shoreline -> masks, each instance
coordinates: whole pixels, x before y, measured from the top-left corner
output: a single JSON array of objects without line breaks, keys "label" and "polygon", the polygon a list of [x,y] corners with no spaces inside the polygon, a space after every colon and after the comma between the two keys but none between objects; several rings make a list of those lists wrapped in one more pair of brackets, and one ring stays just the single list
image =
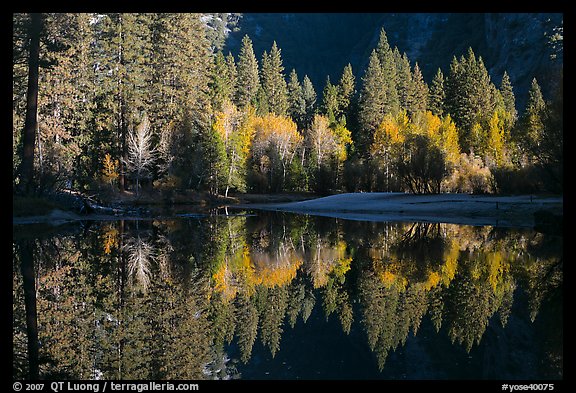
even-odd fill
[{"label": "shoreline", "polygon": [[275,211],[323,216],[352,220],[375,221],[410,221],[450,223],[468,225],[487,225],[505,227],[533,227],[538,224],[535,218],[535,213],[543,211],[555,216],[563,216],[563,196],[541,196],[527,195],[505,196],[459,194],[432,194],[421,195],[401,193],[350,193],[330,196],[307,201],[288,203],[235,205],[234,208]]},{"label": "shoreline", "polygon": [[[354,193],[340,194],[319,198],[287,202],[243,203],[221,206],[236,210],[251,210],[274,211],[330,217],[351,220],[374,221],[401,221],[436,222],[478,226],[485,225],[504,227],[534,227],[539,224],[536,214],[545,214],[545,221],[550,217],[558,222],[563,217],[563,196],[516,195],[512,196],[457,194],[425,194],[389,193]],[[162,219],[166,217],[152,215],[148,216],[131,215],[121,216],[102,214],[81,215],[73,212],[55,209],[46,215],[13,216],[13,225],[20,225],[44,223],[55,225],[84,220],[92,220],[96,221],[121,219],[136,220]]]}]

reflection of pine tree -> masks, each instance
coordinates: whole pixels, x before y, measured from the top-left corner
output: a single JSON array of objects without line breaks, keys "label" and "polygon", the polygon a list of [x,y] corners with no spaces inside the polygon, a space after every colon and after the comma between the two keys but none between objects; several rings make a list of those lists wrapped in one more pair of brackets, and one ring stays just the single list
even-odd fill
[{"label": "reflection of pine tree", "polygon": [[206,294],[203,289],[205,285],[198,274],[184,285],[175,283],[171,280],[159,281],[150,294],[152,310],[155,314],[150,315],[152,322],[150,327],[154,334],[154,351],[152,357],[154,361],[152,368],[155,372],[154,379],[200,379],[204,377],[203,370],[209,360],[210,336],[210,326],[204,311]]},{"label": "reflection of pine tree", "polygon": [[310,316],[315,304],[316,300],[314,293],[312,289],[313,288],[307,288],[305,292],[305,296],[302,305],[302,318],[304,322],[305,324]]},{"label": "reflection of pine tree", "polygon": [[514,300],[514,294],[516,287],[516,282],[511,278],[504,283],[504,291],[502,299],[500,309],[499,307],[498,312],[502,326],[502,327],[506,327],[509,316],[511,315],[512,307]]},{"label": "reflection of pine tree", "polygon": [[446,306],[447,310],[447,314],[448,334],[452,341],[464,346],[469,353],[475,342],[478,345],[488,325],[489,319],[493,313],[491,305],[491,290],[488,285],[484,285],[470,277],[457,274],[457,276],[448,290],[449,295]]},{"label": "reflection of pine tree", "polygon": [[241,360],[245,363],[247,363],[251,356],[252,349],[257,335],[258,322],[259,318],[258,312],[252,300],[245,296],[241,295],[237,297],[236,316],[236,331],[238,339],[238,343],[241,354]]},{"label": "reflection of pine tree", "polygon": [[233,302],[226,301],[217,296],[210,302],[209,315],[209,319],[211,322],[211,330],[215,346],[220,347],[231,342],[234,336],[234,332],[236,323],[235,318],[235,306]]},{"label": "reflection of pine tree", "polygon": [[288,303],[288,297],[287,286],[281,287],[273,287],[268,289],[266,303],[263,309],[260,317],[261,325],[261,336],[263,344],[269,347],[271,351],[272,357],[274,357],[280,346],[280,341],[283,330],[282,325],[283,327],[284,318]]},{"label": "reflection of pine tree", "polygon": [[337,309],[338,304],[338,285],[331,279],[325,286],[322,291],[323,304],[322,304],[325,314],[327,320],[331,313]]},{"label": "reflection of pine tree", "polygon": [[119,337],[124,343],[123,349],[120,360],[122,373],[119,377],[123,379],[137,380],[154,378],[152,365],[153,361],[152,355],[156,337],[147,322],[154,314],[154,310],[150,308],[147,299],[140,296],[129,296],[122,311],[121,328],[119,332],[122,335]]},{"label": "reflection of pine tree", "polygon": [[302,279],[302,274],[300,274],[292,283],[289,288],[288,293],[289,295],[287,309],[287,313],[288,321],[291,327],[294,328],[298,315],[301,313],[305,298],[306,291],[305,286]]},{"label": "reflection of pine tree", "polygon": [[342,291],[340,299],[340,306],[339,319],[344,332],[349,335],[351,327],[353,320],[353,310],[348,293]]},{"label": "reflection of pine tree", "polygon": [[406,311],[410,326],[414,335],[416,335],[419,329],[422,318],[426,313],[428,306],[428,296],[422,285],[411,285],[406,292]]},{"label": "reflection of pine tree", "polygon": [[429,298],[428,313],[437,333],[439,331],[442,325],[442,318],[444,309],[443,292],[441,287],[437,286],[430,291]]}]

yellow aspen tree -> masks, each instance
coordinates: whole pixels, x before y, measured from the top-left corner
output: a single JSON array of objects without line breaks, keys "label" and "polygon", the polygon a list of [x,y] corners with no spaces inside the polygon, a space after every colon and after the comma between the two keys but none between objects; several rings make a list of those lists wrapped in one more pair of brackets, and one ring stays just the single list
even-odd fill
[{"label": "yellow aspen tree", "polygon": [[449,114],[442,118],[440,128],[440,132],[442,144],[442,149],[446,156],[446,160],[455,166],[457,164],[460,158],[460,148],[458,140],[458,131],[455,124],[451,118]]},{"label": "yellow aspen tree", "polygon": [[490,157],[494,160],[494,164],[498,166],[502,165],[504,160],[504,129],[501,123],[497,111],[492,116],[489,121],[488,137],[487,146],[487,152]]},{"label": "yellow aspen tree", "polygon": [[108,152],[107,152],[103,160],[103,168],[101,172],[101,176],[103,181],[109,183],[112,188],[113,182],[119,177],[118,170],[119,165],[118,160],[113,160]]}]

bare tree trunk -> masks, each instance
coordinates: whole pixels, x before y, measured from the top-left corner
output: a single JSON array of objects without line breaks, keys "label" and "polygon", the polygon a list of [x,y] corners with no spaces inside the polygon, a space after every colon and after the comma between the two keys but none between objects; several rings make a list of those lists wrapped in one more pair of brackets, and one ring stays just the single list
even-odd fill
[{"label": "bare tree trunk", "polygon": [[32,192],[34,184],[34,157],[37,122],[38,96],[39,64],[40,38],[43,22],[41,13],[30,13],[31,18],[30,25],[28,32],[29,38],[28,79],[27,96],[25,125],[23,131],[23,151],[22,160],[20,168],[21,180],[20,188],[22,192],[28,194]]}]

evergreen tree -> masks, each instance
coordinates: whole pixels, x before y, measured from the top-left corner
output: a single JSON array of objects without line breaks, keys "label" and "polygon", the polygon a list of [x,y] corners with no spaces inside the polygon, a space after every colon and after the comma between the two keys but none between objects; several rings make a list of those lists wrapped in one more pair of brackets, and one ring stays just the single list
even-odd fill
[{"label": "evergreen tree", "polygon": [[449,73],[445,81],[445,90],[444,113],[451,114],[452,117],[456,116],[459,111],[462,101],[461,99],[464,93],[460,88],[463,83],[463,67],[454,55],[449,68]]},{"label": "evergreen tree", "polygon": [[358,117],[360,128],[359,132],[354,139],[355,144],[362,154],[366,154],[371,143],[374,131],[381,121],[385,113],[385,104],[386,92],[384,89],[384,76],[377,52],[373,51],[370,57],[368,67],[362,79],[363,83],[359,99],[359,106]]},{"label": "evergreen tree", "polygon": [[230,69],[229,65],[221,52],[218,52],[214,57],[214,65],[212,69],[209,86],[211,99],[212,108],[215,110],[221,110],[224,101],[231,99],[234,89],[234,76],[230,74],[233,69]]},{"label": "evergreen tree", "polygon": [[230,98],[231,100],[235,98],[237,89],[238,77],[238,72],[235,60],[233,55],[229,52],[226,58],[227,70],[227,74],[229,79],[230,87]]},{"label": "evergreen tree", "polygon": [[303,93],[303,89],[298,79],[297,72],[293,68],[290,73],[287,87],[288,89],[288,114],[297,125],[299,129],[304,128],[304,122],[306,107],[306,102]]},{"label": "evergreen tree", "polygon": [[417,62],[414,67],[413,74],[411,78],[410,89],[408,104],[408,112],[411,117],[418,113],[422,113],[426,110],[427,106],[428,92],[428,87],[424,81],[419,67]]},{"label": "evergreen tree", "polygon": [[444,77],[442,72],[440,68],[439,68],[432,81],[429,92],[428,101],[428,108],[433,114],[438,116],[442,116],[444,112],[444,103],[445,99],[444,82]]},{"label": "evergreen tree", "polygon": [[303,129],[310,125],[313,119],[314,115],[316,111],[316,104],[317,96],[313,85],[311,81],[306,74],[303,79],[302,88],[302,94],[305,104],[305,112],[303,124]]},{"label": "evergreen tree", "polygon": [[336,117],[339,113],[339,106],[338,87],[332,84],[328,75],[325,87],[323,91],[323,111],[326,115],[332,122],[335,121]]},{"label": "evergreen tree", "polygon": [[517,112],[515,106],[515,96],[513,92],[513,88],[509,77],[506,70],[503,75],[499,91],[502,96],[505,111],[507,112],[509,119],[506,125],[508,130],[513,128],[517,119]]},{"label": "evergreen tree", "polygon": [[155,125],[159,147],[159,163],[162,176],[165,181],[175,175],[174,180],[182,186],[189,187],[202,183],[201,179],[205,179],[203,172],[204,167],[199,164],[203,156],[201,139],[210,139],[200,134],[211,131],[211,119],[210,100],[208,94],[208,86],[211,70],[212,61],[207,40],[198,14],[156,14],[153,31],[153,51],[154,67],[152,93],[154,100],[153,112],[149,113],[151,125]]},{"label": "evergreen tree", "polygon": [[398,79],[394,54],[390,46],[384,29],[382,28],[376,50],[382,71],[383,86],[385,94],[383,103],[384,107],[384,113],[396,114],[400,108],[400,101],[398,95]]},{"label": "evergreen tree", "polygon": [[394,54],[398,79],[398,87],[397,85],[400,108],[408,110],[409,105],[412,77],[410,63],[406,54],[400,55],[400,54],[397,48],[394,48]]},{"label": "evergreen tree", "polygon": [[236,95],[236,105],[243,110],[248,104],[255,106],[256,102],[256,98],[260,85],[260,81],[257,61],[250,38],[246,35],[242,40],[237,66],[238,70],[238,79]]},{"label": "evergreen tree", "polygon": [[355,90],[355,78],[353,74],[352,67],[349,62],[344,68],[341,78],[338,85],[338,105],[339,113],[335,114],[338,119],[343,115],[349,118],[351,108],[356,91]]},{"label": "evergreen tree", "polygon": [[507,111],[516,115],[515,102],[515,97],[513,91],[512,85],[509,77],[506,71],[505,71],[502,78],[500,89],[500,91],[504,100],[504,104]]},{"label": "evergreen tree", "polygon": [[273,113],[280,116],[286,115],[288,107],[288,98],[287,87],[284,75],[284,68],[282,64],[281,51],[274,40],[269,54],[264,53],[262,59],[262,88],[269,112]]},{"label": "evergreen tree", "polygon": [[90,23],[91,14],[69,14],[57,13],[44,15],[43,39],[41,62],[44,66],[39,69],[38,121],[37,134],[38,159],[36,163],[39,173],[38,184],[40,188],[60,186],[65,182],[65,187],[81,187],[93,179],[99,168],[101,156],[97,156],[99,149],[87,150],[85,155],[78,153],[91,142],[94,95],[93,70],[91,47],[93,39]]},{"label": "evergreen tree", "polygon": [[526,150],[534,154],[537,150],[538,145],[542,143],[544,132],[544,122],[546,114],[546,105],[539,85],[535,77],[530,87],[528,100],[521,124],[518,126],[516,137],[518,141],[524,148]]}]

